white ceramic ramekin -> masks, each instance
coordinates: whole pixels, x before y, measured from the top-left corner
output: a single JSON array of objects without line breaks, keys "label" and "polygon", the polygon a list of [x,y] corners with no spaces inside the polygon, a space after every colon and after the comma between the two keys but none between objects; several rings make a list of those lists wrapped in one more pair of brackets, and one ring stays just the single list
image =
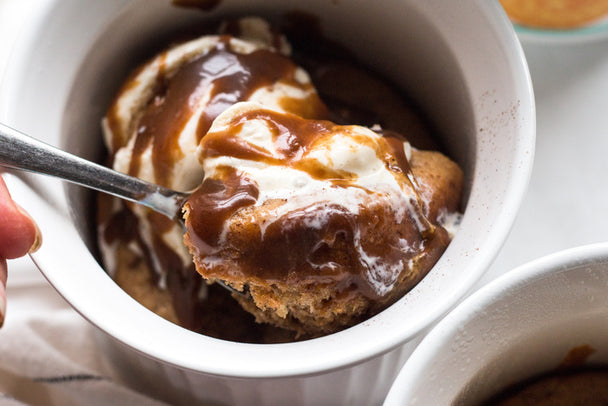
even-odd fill
[{"label": "white ceramic ramekin", "polygon": [[270,404],[282,401],[291,404],[372,404],[380,402],[418,335],[448,311],[478,280],[499,250],[511,226],[528,182],[534,150],[535,120],[532,90],[524,56],[509,22],[498,3],[483,0],[443,1],[394,0],[380,3],[363,0],[315,0],[297,4],[276,0],[243,2],[224,0],[211,12],[173,7],[169,0],[108,0],[101,2],[83,2],[79,0],[44,0],[33,11],[12,55],[0,93],[0,119],[13,127],[86,158],[97,159],[101,146],[99,120],[122,79],[141,59],[156,38],[164,38],[190,24],[227,15],[257,14],[274,20],[295,9],[317,15],[325,35],[342,43],[410,94],[437,128],[450,154],[464,167],[466,180],[465,214],[458,234],[430,274],[400,301],[368,321],[338,333],[309,341],[276,345],[239,344],[198,335],[167,322],[136,303],[105,274],[91,253],[95,246],[86,191],[73,186],[61,187],[55,180],[32,181],[37,192],[52,203],[34,213],[45,236],[44,246],[32,257],[50,282],[73,307],[102,331],[100,342],[107,354],[123,368],[125,379],[161,398],[174,401],[207,400],[232,404]]},{"label": "white ceramic ramekin", "polygon": [[570,249],[534,261],[509,272],[478,291],[461,303],[430,331],[407,361],[395,382],[385,402],[385,406],[422,405],[476,405],[511,385],[544,372],[558,368],[571,349],[581,346],[588,346],[595,350],[586,360],[587,365],[608,365],[608,242]]}]

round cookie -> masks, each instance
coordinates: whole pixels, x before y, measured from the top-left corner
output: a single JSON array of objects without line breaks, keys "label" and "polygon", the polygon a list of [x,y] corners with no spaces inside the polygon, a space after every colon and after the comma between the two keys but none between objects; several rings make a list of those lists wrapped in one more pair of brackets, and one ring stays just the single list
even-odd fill
[{"label": "round cookie", "polygon": [[608,0],[499,0],[506,12],[513,21],[525,26],[558,29],[576,28],[590,23],[608,14]]}]

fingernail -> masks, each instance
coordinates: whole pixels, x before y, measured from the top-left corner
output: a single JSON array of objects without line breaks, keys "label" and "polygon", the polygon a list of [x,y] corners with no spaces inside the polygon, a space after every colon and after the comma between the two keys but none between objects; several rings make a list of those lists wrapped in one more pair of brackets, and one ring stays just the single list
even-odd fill
[{"label": "fingernail", "polygon": [[35,229],[35,235],[34,240],[28,252],[30,254],[35,253],[40,247],[42,243],[42,234],[40,229],[34,219],[30,216],[28,212],[19,205],[15,204],[17,208],[21,213],[23,215],[28,218],[31,222]]},{"label": "fingernail", "polygon": [[35,238],[33,243],[28,252],[30,254],[35,253],[41,247],[42,243],[42,234],[37,224],[34,221],[35,231]]},{"label": "fingernail", "polygon": [[4,284],[0,283],[0,326],[1,328],[4,322],[6,311],[6,297]]}]

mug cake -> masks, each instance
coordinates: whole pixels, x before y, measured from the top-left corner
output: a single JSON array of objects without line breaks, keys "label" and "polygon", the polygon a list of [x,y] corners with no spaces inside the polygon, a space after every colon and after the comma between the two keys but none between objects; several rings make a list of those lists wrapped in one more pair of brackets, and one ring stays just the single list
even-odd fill
[{"label": "mug cake", "polygon": [[[115,169],[179,191],[193,192],[184,205],[185,243],[183,226],[139,206],[100,196],[99,227],[101,250],[110,273],[127,292],[163,317],[199,332],[234,338],[234,330],[213,331],[217,324],[209,315],[226,305],[240,313],[221,288],[207,286],[217,280],[234,288],[233,298],[264,327],[222,317],[229,325],[248,325],[252,331],[263,331],[248,339],[283,340],[291,333],[297,338],[312,337],[336,332],[372,316],[401,297],[426,275],[447,247],[459,222],[463,175],[459,166],[440,152],[421,150],[411,144],[409,134],[422,145],[437,145],[431,134],[406,98],[378,77],[347,59],[348,52],[335,49],[323,56],[295,51],[285,35],[264,20],[252,17],[224,21],[215,32],[169,47],[136,70],[123,85],[102,122],[111,165]],[[347,74],[354,80],[343,87],[322,86],[330,77]],[[388,110],[370,104],[369,95],[388,96]],[[296,63],[297,59],[310,68],[312,74]]]}]

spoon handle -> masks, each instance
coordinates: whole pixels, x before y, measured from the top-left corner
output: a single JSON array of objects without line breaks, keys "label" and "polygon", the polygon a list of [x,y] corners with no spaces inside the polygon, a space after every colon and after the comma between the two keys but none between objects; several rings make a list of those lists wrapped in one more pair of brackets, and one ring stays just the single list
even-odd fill
[{"label": "spoon handle", "polygon": [[175,220],[181,220],[181,206],[188,195],[171,190],[124,174],[73,155],[28,136],[18,131],[0,123],[0,166],[34,172],[58,177],[64,180],[113,195],[146,206]]}]

